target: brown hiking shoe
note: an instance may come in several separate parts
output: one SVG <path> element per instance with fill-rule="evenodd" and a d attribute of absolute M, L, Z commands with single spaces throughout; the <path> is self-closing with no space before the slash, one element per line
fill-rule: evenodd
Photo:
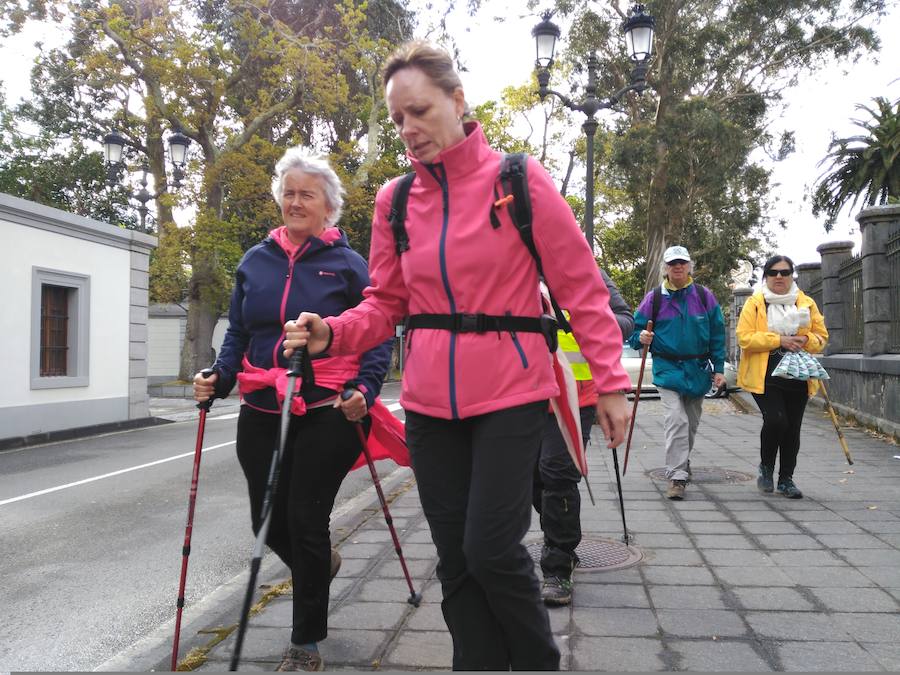
<path fill-rule="evenodd" d="M 342 559 L 337 550 L 331 547 L 330 568 L 330 579 L 333 580 L 338 573 L 340 569 L 342 563 Z"/>
<path fill-rule="evenodd" d="M 320 654 L 316 652 L 310 652 L 301 648 L 289 647 L 284 651 L 282 661 L 276 669 L 277 672 L 294 671 L 308 671 L 312 672 L 324 670 L 324 662 Z"/>
<path fill-rule="evenodd" d="M 671 480 L 666 495 L 670 500 L 683 500 L 685 492 L 686 482 L 685 480 Z"/>

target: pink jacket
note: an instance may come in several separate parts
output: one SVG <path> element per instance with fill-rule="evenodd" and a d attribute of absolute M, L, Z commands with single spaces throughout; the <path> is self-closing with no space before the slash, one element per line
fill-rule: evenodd
<path fill-rule="evenodd" d="M 478 123 L 466 123 L 467 139 L 444 150 L 430 166 L 409 157 L 417 175 L 411 188 L 406 221 L 410 249 L 398 257 L 388 219 L 395 180 L 380 190 L 376 198 L 370 254 L 370 285 L 361 304 L 327 320 L 334 334 L 329 353 L 333 355 L 362 352 L 390 336 L 408 313 L 482 313 L 494 315 L 541 316 L 542 307 L 536 266 L 505 208 L 494 209 L 502 225 L 495 229 L 490 221 L 495 185 L 500 195 L 505 193 L 498 183 L 501 154 L 490 149 Z M 408 334 L 401 400 L 404 409 L 444 419 L 465 418 L 557 396 L 558 392 L 546 343 L 540 333 L 463 333 L 419 328 Z M 631 383 L 620 363 L 622 336 L 609 305 L 609 293 L 571 210 L 540 163 L 529 157 L 527 171 L 532 206 L 534 239 L 549 286 L 560 305 L 570 309 L 571 323 L 600 393 L 628 389 Z"/>

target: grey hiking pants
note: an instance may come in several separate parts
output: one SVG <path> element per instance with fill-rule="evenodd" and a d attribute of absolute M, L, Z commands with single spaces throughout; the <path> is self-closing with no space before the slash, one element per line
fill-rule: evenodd
<path fill-rule="evenodd" d="M 703 397 L 690 397 L 670 389 L 658 388 L 661 400 L 665 409 L 664 429 L 666 448 L 666 477 L 670 480 L 687 480 L 689 476 L 690 457 L 702 411 Z"/>

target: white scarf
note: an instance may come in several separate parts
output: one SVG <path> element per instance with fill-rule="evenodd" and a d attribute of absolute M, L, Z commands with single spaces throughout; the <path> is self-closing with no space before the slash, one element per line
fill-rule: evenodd
<path fill-rule="evenodd" d="M 786 294 L 777 294 L 771 291 L 767 285 L 763 285 L 762 290 L 763 297 L 768 305 L 767 316 L 767 323 L 769 331 L 782 335 L 796 335 L 799 328 L 810 325 L 810 319 L 809 308 L 796 308 L 796 302 L 800 291 L 795 282 Z"/>

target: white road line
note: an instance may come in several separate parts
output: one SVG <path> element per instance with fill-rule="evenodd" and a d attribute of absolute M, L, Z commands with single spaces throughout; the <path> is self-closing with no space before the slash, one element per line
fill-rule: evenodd
<path fill-rule="evenodd" d="M 0 506 L 51 493 L 69 488 L 86 484 L 107 478 L 142 469 L 147 468 L 194 455 L 194 451 L 185 453 L 136 466 L 62 485 L 38 491 L 12 498 L 0 501 Z M 235 440 L 203 448 L 201 452 L 205 452 L 234 444 Z"/>
<path fill-rule="evenodd" d="M 227 420 L 234 419 L 239 417 L 239 413 L 230 413 L 232 414 L 227 414 L 213 417 L 209 417 L 207 421 L 222 420 Z"/>
<path fill-rule="evenodd" d="M 389 411 L 391 412 L 395 412 L 401 410 L 402 408 L 401 404 L 397 403 L 393 403 L 386 406 Z"/>

